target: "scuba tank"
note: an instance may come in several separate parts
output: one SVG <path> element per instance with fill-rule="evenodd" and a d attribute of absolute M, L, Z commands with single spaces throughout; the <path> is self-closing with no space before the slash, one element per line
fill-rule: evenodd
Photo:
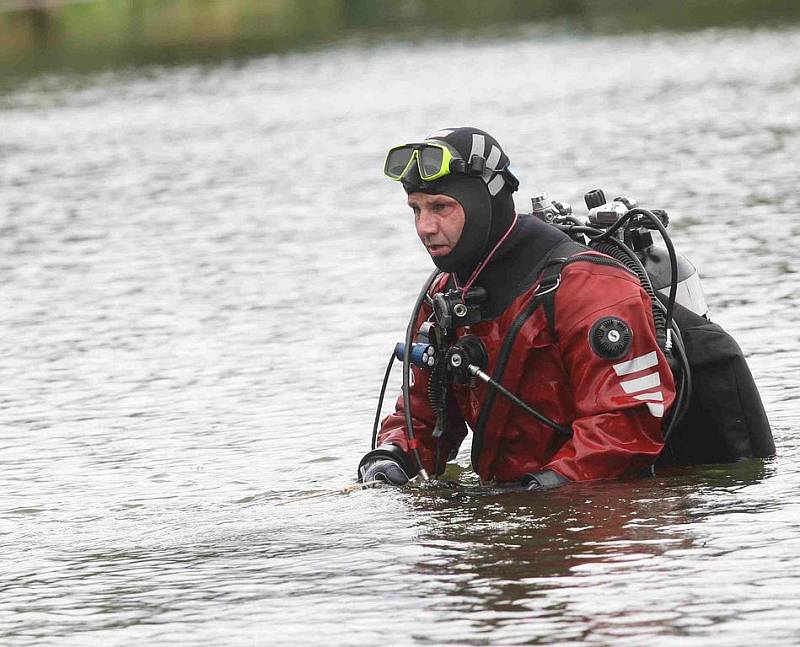
<path fill-rule="evenodd" d="M 697 269 L 686 257 L 676 252 L 666 229 L 669 221 L 666 211 L 641 209 L 633 201 L 620 196 L 608 202 L 603 191 L 595 188 L 584 195 L 589 217 L 585 223 L 573 216 L 570 205 L 546 199 L 546 194 L 536 194 L 532 199 L 533 215 L 559 228 L 575 240 L 615 258 L 638 275 L 643 288 L 651 298 L 657 339 L 671 366 L 678 389 L 674 406 L 664 429 L 665 447 L 656 465 L 684 465 L 734 461 L 751 457 L 766 457 L 774 455 L 775 447 L 769 423 L 758 391 L 741 349 L 731 335 L 711 321 Z M 667 248 L 656 247 L 652 232 L 658 230 Z"/>
<path fill-rule="evenodd" d="M 698 315 L 708 319 L 708 308 L 698 272 L 694 265 L 682 254 L 676 253 L 678 262 L 677 275 L 678 280 L 676 302 Z M 649 276 L 654 290 L 667 296 L 670 285 L 670 266 L 669 258 L 665 249 L 652 245 L 641 251 L 640 258 L 645 270 Z"/>

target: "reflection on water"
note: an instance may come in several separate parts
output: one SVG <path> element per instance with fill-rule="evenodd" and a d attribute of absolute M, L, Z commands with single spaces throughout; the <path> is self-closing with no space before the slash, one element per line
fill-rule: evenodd
<path fill-rule="evenodd" d="M 0 549 L 5 558 L 0 581 L 0 642 L 11 645 L 330 644 L 657 644 L 678 645 L 791 644 L 797 633 L 798 441 L 800 340 L 798 312 L 796 159 L 800 144 L 800 63 L 785 52 L 800 51 L 800 31 L 763 31 L 580 37 L 529 32 L 514 40 L 355 47 L 261 59 L 237 66 L 182 67 L 33 80 L 0 97 L 0 331 Z M 352 481 L 358 457 L 367 449 L 378 382 L 430 263 L 415 240 L 401 190 L 380 178 L 385 148 L 441 127 L 465 122 L 495 132 L 522 176 L 521 210 L 534 190 L 579 205 L 584 191 L 598 186 L 669 211 L 676 244 L 700 269 L 713 318 L 730 330 L 744 347 L 773 425 L 779 454 L 775 460 L 660 472 L 654 480 L 580 485 L 541 495 L 480 490 L 464 446 L 450 475 L 456 484 L 300 499 Z M 460 62 L 437 70 L 437 92 L 419 91 L 419 71 L 442 59 Z"/>
<path fill-rule="evenodd" d="M 590 628 L 593 640 L 605 639 L 612 642 L 645 629 L 649 635 L 677 635 L 687 619 L 685 611 L 678 609 L 674 594 L 659 600 L 663 582 L 675 560 L 690 555 L 695 559 L 714 559 L 714 553 L 693 530 L 713 517 L 765 512 L 763 502 L 736 502 L 736 493 L 762 482 L 766 466 L 760 461 L 748 461 L 729 468 L 711 468 L 691 474 L 677 473 L 654 480 L 625 483 L 584 484 L 545 494 L 514 493 L 489 495 L 466 488 L 432 497 L 424 492 L 412 502 L 416 510 L 430 516 L 418 540 L 430 553 L 419 560 L 418 571 L 422 579 L 447 590 L 447 601 L 436 606 L 450 624 L 449 634 L 431 636 L 435 643 L 446 638 L 466 640 L 472 635 L 486 633 L 501 643 L 549 644 L 554 631 L 563 639 L 580 639 Z M 691 622 L 710 625 L 717 620 L 691 612 Z M 728 498 L 733 505 L 723 510 L 707 498 Z M 530 618 L 536 618 L 539 632 L 531 634 Z M 737 611 L 729 610 L 724 616 L 735 617 Z"/>

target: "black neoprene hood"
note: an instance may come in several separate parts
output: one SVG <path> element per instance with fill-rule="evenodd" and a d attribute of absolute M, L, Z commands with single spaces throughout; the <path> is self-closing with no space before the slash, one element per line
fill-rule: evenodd
<path fill-rule="evenodd" d="M 471 127 L 441 129 L 425 139 L 445 142 L 457 151 L 467 163 L 475 154 L 485 159 L 486 169 L 482 175 L 451 174 L 432 182 L 422 181 L 415 164 L 403 179 L 402 183 L 407 193 L 420 192 L 435 195 L 440 194 L 452 197 L 462 205 L 465 213 L 465 225 L 457 244 L 448 255 L 433 258 L 435 265 L 443 271 L 467 275 L 481 262 L 512 224 L 515 213 L 512 195 L 514 190 L 497 170 L 505 169 L 509 161 L 496 139 L 484 131 Z"/>

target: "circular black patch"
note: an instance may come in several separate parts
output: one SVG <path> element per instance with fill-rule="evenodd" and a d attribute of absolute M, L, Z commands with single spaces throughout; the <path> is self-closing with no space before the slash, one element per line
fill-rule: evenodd
<path fill-rule="evenodd" d="M 604 317 L 593 324 L 589 334 L 589 340 L 593 351 L 600 357 L 607 359 L 617 359 L 625 355 L 631 347 L 632 332 L 626 322 L 616 317 Z"/>

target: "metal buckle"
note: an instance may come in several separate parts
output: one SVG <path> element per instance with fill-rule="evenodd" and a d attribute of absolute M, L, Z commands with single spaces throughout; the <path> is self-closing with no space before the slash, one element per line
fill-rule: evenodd
<path fill-rule="evenodd" d="M 561 274 L 559 273 L 556 278 L 554 283 L 550 286 L 545 287 L 543 290 L 544 284 L 540 284 L 536 290 L 533 295 L 535 297 L 542 296 L 557 289 L 560 285 L 561 279 Z"/>

